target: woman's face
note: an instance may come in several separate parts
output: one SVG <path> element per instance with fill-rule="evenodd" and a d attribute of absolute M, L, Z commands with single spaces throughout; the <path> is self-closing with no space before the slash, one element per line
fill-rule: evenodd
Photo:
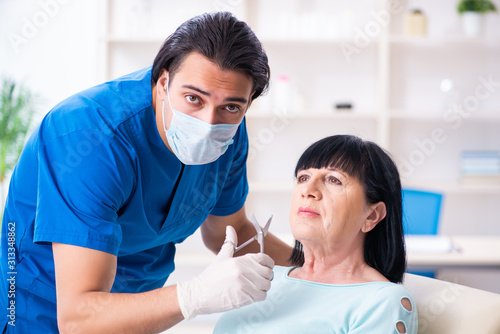
<path fill-rule="evenodd" d="M 368 218 L 373 207 L 366 202 L 363 188 L 358 180 L 337 169 L 323 168 L 310 168 L 298 171 L 290 213 L 291 230 L 295 238 L 306 246 L 315 245 L 334 247 L 347 243 L 351 245 L 355 242 L 363 243 Z"/>

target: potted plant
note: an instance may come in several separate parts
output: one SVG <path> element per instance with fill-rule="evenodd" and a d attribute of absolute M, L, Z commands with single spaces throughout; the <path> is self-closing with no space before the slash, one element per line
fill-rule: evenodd
<path fill-rule="evenodd" d="M 3 79 L 1 83 L 0 118 L 0 219 L 3 215 L 3 211 L 5 200 L 4 192 L 5 186 L 4 182 L 6 181 L 8 175 L 13 169 L 18 160 L 25 143 L 26 137 L 30 128 L 34 112 L 33 103 L 33 97 L 30 92 L 10 79 Z"/>
<path fill-rule="evenodd" d="M 467 37 L 477 37 L 481 36 L 483 27 L 483 17 L 485 13 L 497 11 L 495 4 L 489 0 L 461 0 L 458 4 L 457 9 L 458 13 L 462 15 L 462 25 L 464 33 Z"/>

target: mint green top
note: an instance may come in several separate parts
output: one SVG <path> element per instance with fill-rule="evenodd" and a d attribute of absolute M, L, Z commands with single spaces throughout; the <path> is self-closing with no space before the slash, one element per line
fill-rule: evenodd
<path fill-rule="evenodd" d="M 339 285 L 314 282 L 291 278 L 287 274 L 294 268 L 277 266 L 274 270 L 274 277 L 271 288 L 265 301 L 255 303 L 226 313 L 219 319 L 214 330 L 214 334 L 240 334 L 257 333 L 261 334 L 328 333 L 342 334 L 347 333 L 353 334 L 362 333 L 399 333 L 396 327 L 397 322 L 402 322 L 405 326 L 407 334 L 417 334 L 417 314 L 415 304 L 410 293 L 404 286 L 388 282 L 375 282 Z M 412 311 L 407 311 L 401 304 L 402 298 L 408 298 L 412 305 Z"/>

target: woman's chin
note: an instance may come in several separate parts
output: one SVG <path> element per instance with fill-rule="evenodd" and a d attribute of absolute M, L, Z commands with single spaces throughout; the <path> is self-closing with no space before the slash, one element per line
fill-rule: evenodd
<path fill-rule="evenodd" d="M 319 239 L 317 235 L 318 234 L 313 232 L 315 231 L 310 229 L 311 230 L 306 230 L 292 231 L 292 236 L 293 234 L 294 239 L 302 243 L 307 242 L 312 242 L 319 241 Z"/>

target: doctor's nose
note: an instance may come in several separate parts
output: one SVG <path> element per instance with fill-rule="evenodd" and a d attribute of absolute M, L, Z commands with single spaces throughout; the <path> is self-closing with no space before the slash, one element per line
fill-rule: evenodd
<path fill-rule="evenodd" d="M 221 120 L 217 118 L 217 109 L 215 108 L 208 108 L 207 106 L 207 108 L 196 113 L 193 116 L 206 123 L 213 125 L 220 124 Z"/>

